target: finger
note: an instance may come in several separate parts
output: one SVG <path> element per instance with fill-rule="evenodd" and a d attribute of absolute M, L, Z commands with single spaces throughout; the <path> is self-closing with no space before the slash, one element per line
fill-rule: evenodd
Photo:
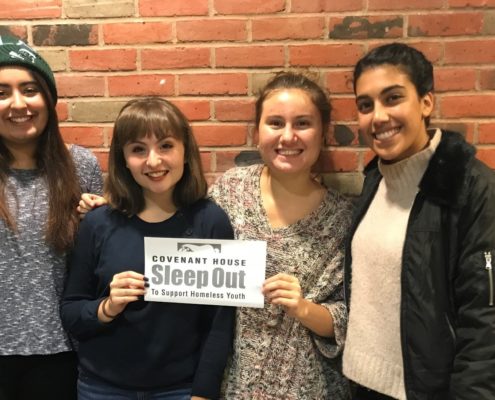
<path fill-rule="evenodd" d="M 298 280 L 295 276 L 283 273 L 279 273 L 265 280 L 265 284 L 277 281 L 296 282 L 298 282 Z"/>
<path fill-rule="evenodd" d="M 267 294 L 276 290 L 281 289 L 298 291 L 302 291 L 298 282 L 291 282 L 278 280 L 278 281 L 268 283 L 268 284 L 264 285 L 262 289 L 262 293 L 266 295 Z"/>

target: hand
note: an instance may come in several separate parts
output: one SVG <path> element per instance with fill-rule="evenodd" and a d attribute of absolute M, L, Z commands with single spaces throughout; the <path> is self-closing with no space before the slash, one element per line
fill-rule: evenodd
<path fill-rule="evenodd" d="M 149 285 L 146 278 L 143 275 L 133 271 L 126 271 L 114 275 L 110 285 L 110 293 L 106 304 L 101 304 L 98 317 L 105 322 L 109 320 L 105 316 L 105 313 L 109 316 L 115 317 L 121 313 L 124 310 L 128 303 L 139 300 L 139 297 L 145 294 L 146 289 Z M 102 306 L 105 306 L 104 314 L 101 308 Z"/>
<path fill-rule="evenodd" d="M 298 279 L 294 276 L 282 273 L 280 273 L 265 280 L 262 290 L 263 295 L 266 297 L 269 303 L 282 306 L 289 316 L 299 319 L 304 318 L 308 312 L 307 302 L 303 297 L 301 288 Z"/>
<path fill-rule="evenodd" d="M 191 400 L 209 400 L 206 398 L 197 396 L 193 396 L 192 395 Z"/>
<path fill-rule="evenodd" d="M 81 195 L 81 199 L 77 208 L 79 215 L 80 219 L 83 219 L 86 213 L 92 210 L 93 208 L 98 207 L 107 203 L 106 199 L 104 197 L 94 194 L 88 193 L 84 193 Z"/>

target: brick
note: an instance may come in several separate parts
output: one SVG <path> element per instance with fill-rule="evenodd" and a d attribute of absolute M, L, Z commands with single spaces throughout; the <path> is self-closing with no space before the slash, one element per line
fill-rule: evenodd
<path fill-rule="evenodd" d="M 482 33 L 484 35 L 495 35 L 495 11 L 490 11 L 492 12 L 484 12 L 483 26 Z"/>
<path fill-rule="evenodd" d="M 105 24 L 103 27 L 103 39 L 106 44 L 136 44 L 159 43 L 169 42 L 173 39 L 172 34 L 172 23 L 156 22 L 141 22 L 139 23 L 121 23 Z"/>
<path fill-rule="evenodd" d="M 97 25 L 85 24 L 79 25 L 41 25 L 33 26 L 33 43 L 37 46 L 71 46 L 76 45 L 80 46 L 89 45 L 94 45 L 98 43 L 98 29 Z"/>
<path fill-rule="evenodd" d="M 105 78 L 101 76 L 60 75 L 59 75 L 57 75 L 56 80 L 59 97 L 76 97 L 99 96 L 104 96 L 105 92 Z"/>
<path fill-rule="evenodd" d="M 113 97 L 122 96 L 168 96 L 174 93 L 174 75 L 156 74 L 142 74 L 138 75 L 108 76 L 108 87 L 109 95 Z"/>
<path fill-rule="evenodd" d="M 14 1 L 2 1 L 0 9 L 0 19 L 24 19 L 31 20 L 38 19 L 61 18 L 62 0 L 39 0 L 35 1 L 31 0 L 18 0 Z"/>
<path fill-rule="evenodd" d="M 60 71 L 65 71 L 68 65 L 68 61 L 67 52 L 64 50 L 50 50 L 40 49 L 39 53 L 47 62 L 51 68 L 53 72 Z"/>
<path fill-rule="evenodd" d="M 331 17 L 329 23 L 329 38 L 334 39 L 355 39 L 378 38 L 399 38 L 403 36 L 403 28 L 404 22 L 402 16 L 394 15 L 384 16 L 357 16 L 335 17 Z"/>
<path fill-rule="evenodd" d="M 479 64 L 486 63 L 491 64 L 495 63 L 495 40 L 483 40 L 479 39 L 477 40 L 468 40 L 456 42 L 449 42 L 445 43 L 445 62 L 451 64 Z"/>
<path fill-rule="evenodd" d="M 10 25 L 6 26 L 0 26 L 0 35 L 12 35 L 17 37 L 21 39 L 27 43 L 28 42 L 27 33 L 27 27 L 25 26 L 13 25 Z"/>
<path fill-rule="evenodd" d="M 448 2 L 448 6 L 453 8 L 462 7 L 491 7 L 495 6 L 495 0 L 449 0 Z"/>
<path fill-rule="evenodd" d="M 481 144 L 495 144 L 495 122 L 491 122 L 489 123 L 480 123 L 479 125 L 478 142 Z"/>
<path fill-rule="evenodd" d="M 495 117 L 495 95 L 464 95 L 462 96 L 456 95 L 444 96 L 441 100 L 441 115 L 447 118 L 470 117 Z"/>
<path fill-rule="evenodd" d="M 104 132 L 103 128 L 99 127 L 77 126 L 61 126 L 61 132 L 65 142 L 67 143 L 76 144 L 87 147 L 102 147 L 104 144 Z"/>
<path fill-rule="evenodd" d="M 325 86 L 331 95 L 335 93 L 353 93 L 353 73 L 350 69 L 345 71 L 327 71 L 325 78 Z"/>
<path fill-rule="evenodd" d="M 214 102 L 215 112 L 216 119 L 220 121 L 253 121 L 255 117 L 255 105 L 254 107 L 255 100 L 253 99 L 243 100 L 245 99 L 239 99 L 235 100 L 219 100 Z"/>
<path fill-rule="evenodd" d="M 357 111 L 354 98 L 331 98 L 331 104 L 333 109 L 332 114 L 332 121 L 355 121 L 357 118 Z"/>
<path fill-rule="evenodd" d="M 218 73 L 216 74 L 187 74 L 179 76 L 179 95 L 224 95 L 247 94 L 247 75 L 243 73 Z"/>
<path fill-rule="evenodd" d="M 135 13 L 134 0 L 114 0 L 110 1 L 92 0 L 64 0 L 64 11 L 68 18 L 99 18 L 122 17 L 129 17 L 134 16 Z"/>
<path fill-rule="evenodd" d="M 492 169 L 495 169 L 495 148 L 479 148 L 477 152 L 476 157 L 483 162 L 489 167 Z"/>
<path fill-rule="evenodd" d="M 322 38 L 325 30 L 325 21 L 324 17 L 286 17 L 282 18 L 270 18 L 256 19 L 252 21 L 252 40 L 268 40 L 303 39 L 311 39 Z"/>
<path fill-rule="evenodd" d="M 200 157 L 202 166 L 205 173 L 205 177 L 207 180 L 208 186 L 209 186 L 215 182 L 216 178 L 213 174 L 207 174 L 212 171 L 212 152 L 200 151 Z"/>
<path fill-rule="evenodd" d="M 344 1 L 328 0 L 291 0 L 291 12 L 304 13 L 331 12 L 346 11 L 346 12 L 353 11 L 361 11 L 364 7 L 363 0 L 348 0 Z"/>
<path fill-rule="evenodd" d="M 471 35 L 480 34 L 483 28 L 483 13 L 451 13 L 449 14 L 410 15 L 408 18 L 408 35 L 412 37 L 419 36 L 448 36 Z"/>
<path fill-rule="evenodd" d="M 73 50 L 69 51 L 69 56 L 71 68 L 78 71 L 113 71 L 136 70 L 136 50 L 132 49 L 110 49 L 108 50 Z"/>
<path fill-rule="evenodd" d="M 327 145 L 336 146 L 345 146 L 358 145 L 358 137 L 357 126 L 349 124 L 337 123 L 337 124 L 331 124 L 328 134 L 325 135 L 325 141 Z"/>
<path fill-rule="evenodd" d="M 480 73 L 480 89 L 485 90 L 495 90 L 495 69 L 490 69 L 488 70 L 481 70 Z"/>
<path fill-rule="evenodd" d="M 290 64 L 293 66 L 350 66 L 354 65 L 364 53 L 362 45 L 345 43 L 347 44 L 322 44 L 300 45 L 293 45 L 289 46 L 289 54 Z"/>
<path fill-rule="evenodd" d="M 285 0 L 234 0 L 236 1 L 228 0 L 214 0 L 214 9 L 217 14 L 263 14 L 281 12 L 285 10 Z"/>
<path fill-rule="evenodd" d="M 284 54 L 284 46 L 259 46 L 247 45 L 249 46 L 235 47 L 223 47 L 215 49 L 215 58 L 217 67 L 278 67 L 283 66 L 285 61 Z"/>
<path fill-rule="evenodd" d="M 460 133 L 464 137 L 466 141 L 470 143 L 474 143 L 474 129 L 475 131 L 474 123 L 466 122 L 459 122 L 455 120 L 453 121 L 443 121 L 441 122 L 435 121 L 429 125 L 432 128 L 438 128 L 446 130 L 454 131 Z"/>
<path fill-rule="evenodd" d="M 180 41 L 237 41 L 246 40 L 247 36 L 246 20 L 206 19 L 204 20 L 178 21 L 176 23 L 177 39 Z"/>
<path fill-rule="evenodd" d="M 181 110 L 189 121 L 205 121 L 210 119 L 210 104 L 209 100 L 187 99 L 169 99 Z"/>
<path fill-rule="evenodd" d="M 157 16 L 182 16 L 187 15 L 191 16 L 204 15 L 208 15 L 208 0 L 190 0 L 186 1 L 182 0 L 139 0 L 139 12 L 140 16 L 150 17 Z"/>
<path fill-rule="evenodd" d="M 435 67 L 434 73 L 435 91 L 440 92 L 462 90 L 474 90 L 476 81 L 476 71 L 470 68 L 449 68 Z"/>
<path fill-rule="evenodd" d="M 66 121 L 68 118 L 68 104 L 64 102 L 59 100 L 57 103 L 56 108 L 58 119 L 60 121 Z"/>
<path fill-rule="evenodd" d="M 408 42 L 407 44 L 413 47 L 422 52 L 428 60 L 433 63 L 438 63 L 442 60 L 443 54 L 443 42 L 421 41 L 419 42 Z M 369 41 L 369 50 L 389 42 L 382 41 L 378 42 L 373 42 Z"/>
<path fill-rule="evenodd" d="M 108 163 L 109 155 L 108 150 L 104 151 L 100 150 L 96 151 L 93 151 L 93 152 L 97 159 L 101 168 L 102 172 L 108 172 Z"/>
<path fill-rule="evenodd" d="M 322 175 L 324 184 L 328 187 L 333 189 L 343 194 L 349 195 L 354 197 L 359 195 L 361 193 L 363 182 L 363 174 L 359 172 L 349 172 L 343 173 L 341 172 L 337 173 L 325 173 Z"/>
<path fill-rule="evenodd" d="M 165 69 L 186 68 L 198 68 L 211 66 L 210 56 L 210 48 L 173 47 L 175 48 L 171 48 L 152 50 L 142 50 L 141 55 L 141 61 L 142 69 L 147 70 Z"/>
<path fill-rule="evenodd" d="M 368 0 L 368 11 L 385 10 L 405 10 L 436 9 L 441 9 L 443 5 L 443 0 L 413 0 L 415 1 L 407 0 Z"/>
<path fill-rule="evenodd" d="M 358 167 L 358 152 L 355 150 L 334 149 L 332 150 L 323 150 L 321 153 L 316 165 L 314 167 L 315 171 L 326 172 L 337 172 L 335 171 L 345 172 L 356 171 Z"/>
<path fill-rule="evenodd" d="M 74 122 L 92 123 L 99 122 L 114 122 L 119 112 L 126 102 L 124 101 L 89 101 L 87 102 L 74 102 L 71 106 L 71 120 Z"/>
<path fill-rule="evenodd" d="M 232 168 L 236 167 L 235 159 L 239 155 L 239 151 L 215 151 L 216 159 L 216 165 L 215 172 L 224 172 Z"/>
<path fill-rule="evenodd" d="M 193 131 L 199 146 L 240 146 L 246 144 L 247 131 L 247 127 L 243 125 L 193 125 Z"/>

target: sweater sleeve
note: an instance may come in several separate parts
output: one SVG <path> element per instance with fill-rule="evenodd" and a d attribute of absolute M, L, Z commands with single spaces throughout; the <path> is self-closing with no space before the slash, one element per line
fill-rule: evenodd
<path fill-rule="evenodd" d="M 333 204 L 328 210 L 328 214 L 323 216 L 325 220 L 321 235 L 321 243 L 327 256 L 324 268 L 312 292 L 311 300 L 327 309 L 332 316 L 334 332 L 334 338 L 325 338 L 313 333 L 313 337 L 318 350 L 326 357 L 331 358 L 335 358 L 342 352 L 345 341 L 348 317 L 347 310 L 344 300 L 343 280 L 344 248 L 352 211 L 352 205 L 348 200 L 341 196 L 336 196 L 333 200 Z"/>
<path fill-rule="evenodd" d="M 111 328 L 112 323 L 105 324 L 99 321 L 97 314 L 98 307 L 103 298 L 97 295 L 97 284 L 94 272 L 97 264 L 98 242 L 98 219 L 103 213 L 103 209 L 88 214 L 81 224 L 75 246 L 69 260 L 69 272 L 67 281 L 61 306 L 61 315 L 64 328 L 73 335 L 76 339 L 81 340 Z"/>
<path fill-rule="evenodd" d="M 495 262 L 495 176 L 488 168 L 480 168 L 480 175 L 474 176 L 469 192 L 469 199 L 460 216 L 459 223 L 459 240 L 460 248 L 458 265 L 454 274 L 454 295 L 457 309 L 455 333 L 456 345 L 456 352 L 450 386 L 450 399 L 463 400 L 492 398 L 495 391 L 495 316 L 494 295 L 494 274 L 492 269 Z"/>

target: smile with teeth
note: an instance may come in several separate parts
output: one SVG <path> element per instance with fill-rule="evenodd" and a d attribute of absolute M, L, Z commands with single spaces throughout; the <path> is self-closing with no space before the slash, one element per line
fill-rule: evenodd
<path fill-rule="evenodd" d="M 277 154 L 284 156 L 288 156 L 297 155 L 301 153 L 303 151 L 299 149 L 276 149 Z"/>
<path fill-rule="evenodd" d="M 29 121 L 34 117 L 32 116 L 20 116 L 16 117 L 10 117 L 9 120 L 14 123 L 24 123 Z"/>
<path fill-rule="evenodd" d="M 388 139 L 396 134 L 400 131 L 400 127 L 395 127 L 382 132 L 376 133 L 373 134 L 373 137 L 377 140 L 384 140 Z"/>
<path fill-rule="evenodd" d="M 146 172 L 145 175 L 150 177 L 153 178 L 158 178 L 166 175 L 168 171 L 149 171 L 151 172 Z"/>

